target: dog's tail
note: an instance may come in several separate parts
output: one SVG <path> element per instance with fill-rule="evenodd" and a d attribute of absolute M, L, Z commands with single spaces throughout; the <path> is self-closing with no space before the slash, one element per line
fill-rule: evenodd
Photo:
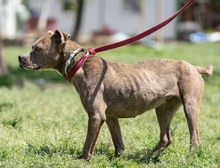
<path fill-rule="evenodd" d="M 194 66 L 198 72 L 198 73 L 208 75 L 206 76 L 211 76 L 213 73 L 213 65 L 209 65 L 209 67 L 208 68 L 204 68 L 199 66 Z"/>

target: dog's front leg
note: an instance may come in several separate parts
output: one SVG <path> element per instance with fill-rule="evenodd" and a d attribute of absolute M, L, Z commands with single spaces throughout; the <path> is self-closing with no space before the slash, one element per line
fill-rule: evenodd
<path fill-rule="evenodd" d="M 98 137 L 101 127 L 105 119 L 104 119 L 99 115 L 95 114 L 97 115 L 89 116 L 88 127 L 86 140 L 83 151 L 83 159 L 88 160 L 90 160 L 92 155 L 93 155 L 95 147 L 96 141 Z"/>
<path fill-rule="evenodd" d="M 109 130 L 111 134 L 112 139 L 114 144 L 115 150 L 115 156 L 118 157 L 121 155 L 124 150 L 124 146 L 121 133 L 120 126 L 117 118 L 107 117 L 106 122 L 108 126 Z"/>

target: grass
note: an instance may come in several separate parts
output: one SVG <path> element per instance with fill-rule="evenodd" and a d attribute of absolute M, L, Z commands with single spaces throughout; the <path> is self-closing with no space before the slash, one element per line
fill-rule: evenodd
<path fill-rule="evenodd" d="M 220 61 L 219 56 L 220 50 L 219 43 L 209 44 L 200 44 L 172 43 L 167 45 L 161 50 L 156 50 L 146 47 L 135 45 L 122 48 L 97 54 L 108 60 L 126 63 L 132 63 L 148 59 L 157 58 L 162 58 L 183 59 L 193 64 L 207 67 L 212 63 L 215 69 L 212 77 L 204 77 L 206 84 L 204 95 L 201 107 L 200 122 L 199 126 L 200 132 L 201 145 L 194 154 L 189 155 L 189 135 L 187 125 L 182 108 L 177 112 L 172 122 L 173 143 L 156 159 L 152 159 L 150 156 L 151 151 L 156 144 L 159 138 L 159 129 L 154 111 L 143 114 L 133 119 L 120 119 L 121 126 L 125 147 L 125 151 L 120 158 L 114 158 L 114 150 L 109 131 L 104 123 L 96 147 L 96 154 L 89 163 L 80 159 L 87 129 L 87 116 L 82 106 L 78 95 L 72 85 L 64 81 L 64 79 L 55 72 L 49 71 L 26 71 L 19 68 L 17 61 L 17 55 L 28 51 L 28 48 L 12 47 L 8 47 L 4 48 L 4 52 L 5 60 L 8 66 L 9 74 L 0 77 L 0 167 L 98 167 L 117 167 L 121 168 L 128 167 L 162 167 L 219 167 L 220 165 L 220 109 L 219 105 L 220 97 L 219 91 L 220 83 Z"/>

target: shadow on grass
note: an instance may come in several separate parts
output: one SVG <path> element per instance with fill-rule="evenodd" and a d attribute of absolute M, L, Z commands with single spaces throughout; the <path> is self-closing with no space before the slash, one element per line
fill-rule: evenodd
<path fill-rule="evenodd" d="M 156 157 L 152 157 L 153 153 L 152 149 L 143 149 L 138 151 L 137 151 L 134 153 L 130 154 L 126 156 L 125 156 L 128 160 L 132 160 L 133 162 L 140 163 L 145 163 L 149 164 L 151 163 L 155 164 L 161 161 L 159 160 L 160 154 Z"/>
<path fill-rule="evenodd" d="M 36 155 L 45 156 L 53 157 L 54 154 L 62 156 L 63 155 L 72 155 L 73 157 L 73 158 L 77 159 L 81 159 L 82 157 L 81 152 L 82 154 L 82 151 L 76 147 L 67 148 L 60 146 L 61 147 L 56 147 L 49 145 L 50 146 L 46 145 L 43 145 L 38 147 L 33 145 L 29 143 L 28 144 L 28 148 L 26 150 L 26 154 L 32 154 Z"/>
<path fill-rule="evenodd" d="M 148 149 L 143 149 L 135 152 L 131 154 L 121 154 L 123 155 L 119 157 L 115 157 L 114 155 L 114 151 L 112 151 L 108 148 L 110 148 L 110 145 L 105 143 L 101 143 L 103 144 L 98 145 L 95 151 L 95 153 L 94 155 L 98 156 L 105 155 L 109 161 L 110 162 L 115 162 L 117 159 L 118 158 L 121 160 L 126 160 L 138 163 L 139 164 L 143 163 L 150 164 L 156 164 L 161 161 L 159 159 L 160 155 L 157 155 L 159 156 L 153 158 L 152 155 L 152 150 Z M 74 158 L 72 159 L 82 159 L 82 149 L 78 147 L 76 146 L 78 145 L 72 145 L 74 146 L 70 147 L 65 146 L 65 142 L 63 145 L 64 146 L 56 147 L 52 145 L 46 145 L 36 146 L 29 143 L 28 142 L 28 147 L 26 150 L 26 154 L 37 155 L 39 155 L 43 157 L 46 156 L 53 157 L 54 154 L 62 156 L 63 155 L 70 155 Z"/>
<path fill-rule="evenodd" d="M 19 129 L 18 123 L 19 125 L 22 121 L 22 118 L 20 117 L 15 117 L 15 118 L 8 120 L 3 120 L 2 123 L 4 126 L 9 126 L 14 128 L 18 128 Z"/>
<path fill-rule="evenodd" d="M 54 71 L 31 71 L 25 70 L 19 67 L 16 68 L 12 67 L 8 67 L 8 74 L 0 76 L 0 86 L 3 86 L 10 87 L 14 85 L 22 85 L 24 80 L 31 80 L 42 79 L 46 81 L 46 82 L 57 83 L 66 83 L 64 78 L 56 72 Z"/>
<path fill-rule="evenodd" d="M 0 112 L 1 112 L 5 109 L 12 109 L 13 105 L 12 103 L 1 103 L 0 106 Z"/>
<path fill-rule="evenodd" d="M 98 143 L 95 151 L 95 155 L 103 155 L 107 156 L 107 157 L 109 161 L 113 161 L 117 158 L 124 160 L 126 160 L 138 163 L 139 164 L 144 163 L 149 164 L 151 163 L 156 164 L 161 161 L 159 159 L 162 152 L 155 157 L 152 157 L 153 153 L 153 150 L 151 149 L 142 149 L 135 152 L 130 153 L 132 154 L 128 154 L 122 153 L 123 154 L 119 157 L 115 157 L 114 155 L 114 151 L 112 151 L 109 149 L 111 145 L 110 144 L 100 143 L 99 145 Z"/>

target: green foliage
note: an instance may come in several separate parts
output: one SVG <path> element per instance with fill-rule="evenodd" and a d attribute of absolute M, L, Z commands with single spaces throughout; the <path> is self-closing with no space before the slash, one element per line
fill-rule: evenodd
<path fill-rule="evenodd" d="M 9 68 L 9 74 L 0 77 L 0 167 L 109 167 L 116 167 L 120 168 L 129 167 L 157 167 L 161 168 L 168 167 L 220 167 L 220 136 L 219 132 L 220 128 L 220 109 L 219 105 L 220 97 L 219 91 L 220 83 L 220 60 L 219 58 L 220 48 L 218 43 L 212 44 L 182 44 L 175 43 L 167 44 L 162 50 L 156 50 L 146 47 L 135 45 L 96 54 L 108 60 L 126 63 L 132 63 L 144 60 L 156 58 L 162 58 L 183 59 L 193 64 L 208 67 L 209 63 L 214 65 L 214 73 L 212 77 L 204 77 L 206 84 L 204 95 L 201 107 L 200 122 L 199 126 L 200 132 L 201 145 L 193 154 L 189 155 L 189 135 L 186 121 L 182 108 L 177 112 L 172 122 L 172 128 L 173 142 L 158 158 L 152 158 L 151 153 L 159 138 L 159 129 L 154 111 L 149 112 L 132 119 L 120 119 L 121 128 L 125 146 L 125 150 L 120 158 L 114 158 L 114 149 L 109 132 L 106 125 L 104 124 L 97 142 L 96 153 L 90 162 L 86 162 L 80 159 L 87 129 L 87 116 L 82 106 L 78 95 L 72 85 L 64 81 L 63 77 L 52 71 L 27 71 L 19 68 L 16 56 L 29 50 L 27 48 L 7 47 L 4 50 L 5 60 Z"/>

